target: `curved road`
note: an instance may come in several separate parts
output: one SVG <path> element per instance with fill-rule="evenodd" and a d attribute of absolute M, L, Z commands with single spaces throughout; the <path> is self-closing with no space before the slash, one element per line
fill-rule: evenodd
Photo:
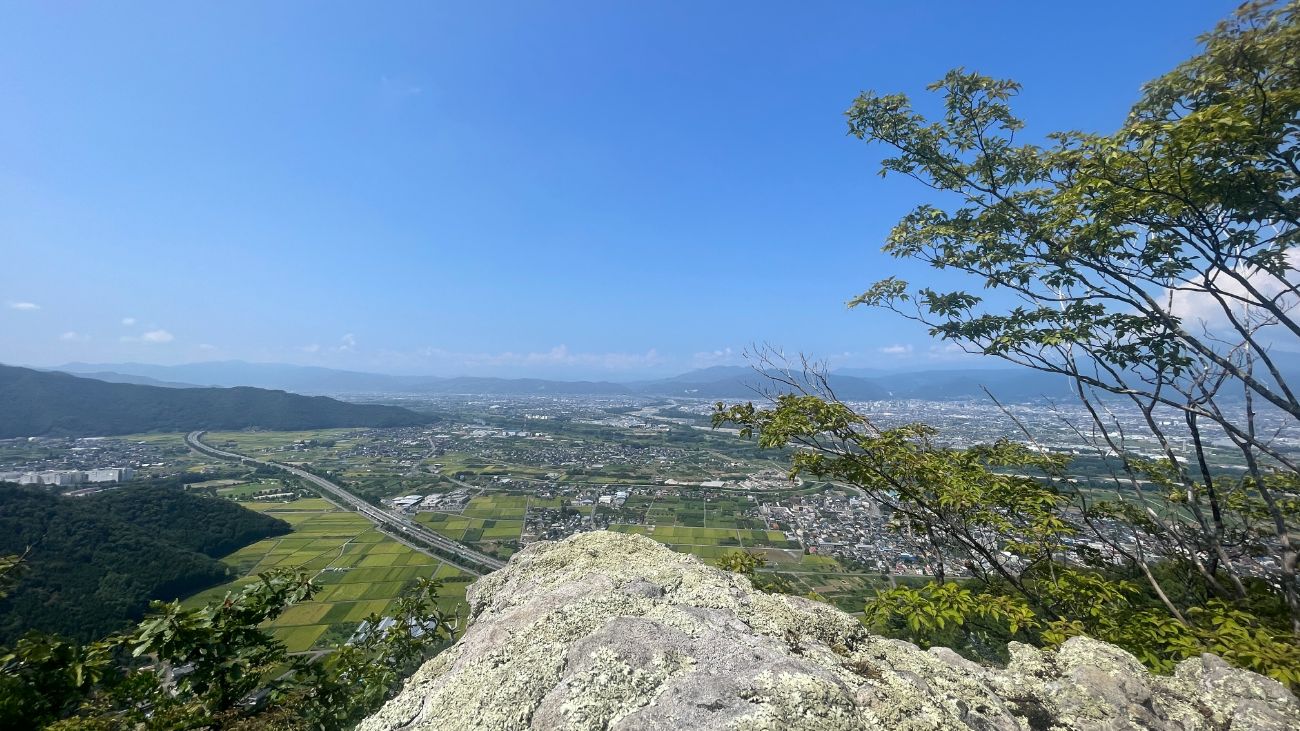
<path fill-rule="evenodd" d="M 445 560 L 474 575 L 482 575 L 503 567 L 505 562 L 497 558 L 481 553 L 432 531 L 403 516 L 369 504 L 331 481 L 296 467 L 217 449 L 200 441 L 205 431 L 195 431 L 188 434 L 185 439 L 188 446 L 198 452 L 221 459 L 239 460 L 286 471 L 311 483 L 333 499 L 351 508 L 377 525 L 386 527 L 408 539 L 418 540 L 443 553 L 451 554 L 452 558 L 441 556 Z"/>

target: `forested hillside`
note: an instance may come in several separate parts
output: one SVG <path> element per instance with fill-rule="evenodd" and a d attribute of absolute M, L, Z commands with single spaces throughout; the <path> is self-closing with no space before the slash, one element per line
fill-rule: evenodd
<path fill-rule="evenodd" d="M 186 493 L 180 486 L 167 483 L 132 487 L 80 498 L 60 497 L 40 488 L 0 484 L 0 555 L 18 555 L 31 548 L 16 587 L 0 604 L 0 645 L 11 643 L 26 630 L 36 629 L 85 640 L 102 636 L 140 618 L 151 599 L 172 599 L 228 579 L 227 568 L 215 558 L 260 539 L 289 532 L 290 525 L 223 500 Z"/>
<path fill-rule="evenodd" d="M 309 397 L 291 393 L 252 388 L 169 388 L 107 382 L 57 373 L 0 365 L 0 438 L 48 435 L 84 435 L 88 436 L 200 429 L 241 429 L 251 427 L 281 430 L 344 427 L 385 427 L 414 425 L 429 422 L 430 418 L 400 407 L 352 404 L 325 397 Z"/>

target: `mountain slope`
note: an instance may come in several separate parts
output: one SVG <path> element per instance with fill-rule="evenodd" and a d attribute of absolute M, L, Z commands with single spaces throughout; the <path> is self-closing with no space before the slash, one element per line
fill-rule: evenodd
<path fill-rule="evenodd" d="M 159 431 L 185 431 L 195 429 L 239 429 L 251 427 L 285 430 L 340 427 L 388 427 L 426 424 L 432 419 L 400 407 L 350 404 L 324 397 L 313 397 L 254 388 L 171 388 L 111 383 L 59 373 L 0 365 L 0 438 L 54 434 L 91 436 Z"/>
<path fill-rule="evenodd" d="M 1011 369 L 938 370 L 891 374 L 872 378 L 871 381 L 886 392 L 890 398 L 904 399 L 947 400 L 986 399 L 985 387 L 1000 401 L 1015 402 L 1031 401 L 1047 398 L 1061 400 L 1071 398 L 1071 381 L 1066 377 L 1025 368 Z"/>
<path fill-rule="evenodd" d="M 288 523 L 246 509 L 228 501 L 187 493 L 178 486 L 152 485 L 125 488 L 86 497 L 60 497 L 40 488 L 0 484 L 0 554 L 20 554 L 30 546 L 32 550 L 12 594 L 0 602 L 0 644 L 8 644 L 27 630 L 35 629 L 87 640 L 99 637 L 139 618 L 151 599 L 171 600 L 229 579 L 229 569 L 216 558 L 262 538 L 290 532 Z"/>
<path fill-rule="evenodd" d="M 687 397 L 710 399 L 755 399 L 755 387 L 770 388 L 771 384 L 748 366 L 714 366 L 663 378 L 629 382 L 548 380 L 531 378 L 405 376 L 379 374 L 283 364 L 225 361 L 169 366 L 130 363 L 114 364 L 69 363 L 57 369 L 85 376 L 95 372 L 115 374 L 104 380 L 157 379 L 172 385 L 194 383 L 281 389 L 297 393 L 333 394 L 400 393 L 404 394 L 652 396 Z M 872 368 L 843 368 L 831 373 L 831 384 L 839 397 L 847 400 L 910 399 L 947 401 L 988 399 L 982 387 L 987 387 L 999 399 L 1010 403 L 1071 398 L 1070 384 L 1067 378 L 1023 368 L 990 367 L 986 360 L 977 367 L 942 369 L 888 370 Z M 1280 352 L 1270 354 L 1291 384 L 1300 381 L 1300 354 Z M 1268 376 L 1262 373 L 1257 376 L 1268 382 Z"/>
<path fill-rule="evenodd" d="M 182 382 L 227 387 L 245 386 L 313 394 L 402 393 L 437 394 L 486 394 L 517 395 L 540 394 L 625 395 L 637 392 L 626 384 L 585 381 L 560 381 L 530 378 L 406 376 L 358 372 L 311 366 L 233 361 L 220 361 L 167 366 L 134 363 L 114 364 L 68 363 L 54 370 L 92 378 L 101 373 L 112 373 L 115 377 L 101 380 L 120 381 L 130 378 L 155 380 L 169 383 Z"/>
<path fill-rule="evenodd" d="M 647 395 L 705 398 L 745 399 L 758 398 L 760 393 L 790 391 L 789 387 L 771 380 L 750 368 L 736 367 L 716 367 L 693 372 L 667 379 L 639 384 L 638 392 Z M 829 384 L 839 398 L 851 400 L 870 400 L 887 397 L 886 391 L 867 379 L 831 374 L 828 379 Z"/>
<path fill-rule="evenodd" d="M 418 389 L 423 393 L 491 395 L 626 395 L 636 392 L 624 384 L 587 381 L 557 381 L 531 378 L 509 379 L 489 377 L 457 377 L 438 380 Z"/>
<path fill-rule="evenodd" d="M 424 376 L 396 376 L 334 369 L 321 367 L 271 363 L 253 363 L 241 361 L 209 361 L 177 365 L 160 365 L 136 363 L 104 364 L 70 363 L 60 366 L 56 370 L 83 376 L 95 377 L 93 373 L 106 372 L 157 380 L 220 387 L 244 386 L 313 394 L 391 392 L 417 390 L 444 379 Z"/>
<path fill-rule="evenodd" d="M 71 374 L 84 378 L 88 378 L 113 383 L 122 383 L 173 388 L 194 388 L 199 386 L 194 384 L 165 381 L 145 376 L 126 374 L 109 371 L 96 371 L 94 372 L 78 372 Z"/>

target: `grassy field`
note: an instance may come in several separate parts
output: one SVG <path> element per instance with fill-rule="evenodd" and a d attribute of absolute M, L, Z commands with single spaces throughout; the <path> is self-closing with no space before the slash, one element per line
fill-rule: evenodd
<path fill-rule="evenodd" d="M 761 553 L 769 565 L 784 567 L 798 565 L 805 559 L 819 557 L 805 556 L 798 544 L 786 540 L 782 532 L 753 529 L 706 528 L 686 526 L 658 525 L 653 526 L 639 525 L 613 524 L 609 529 L 613 531 L 643 535 L 665 544 L 679 552 L 692 554 L 709 563 L 714 563 L 728 552 L 747 551 Z"/>
<path fill-rule="evenodd" d="M 669 465 L 606 465 L 598 470 L 585 468 L 574 471 L 549 463 L 528 463 L 529 443 L 522 440 L 443 441 L 435 457 L 422 438 L 383 443 L 382 437 L 359 430 L 326 430 L 307 432 L 228 432 L 209 435 L 213 444 L 228 443 L 238 451 L 287 462 L 307 462 L 340 475 L 349 488 L 370 498 L 446 492 L 460 487 L 444 476 L 463 474 L 478 490 L 460 512 L 418 512 L 413 518 L 438 533 L 504 559 L 519 549 L 530 509 L 570 507 L 615 531 L 643 534 L 674 549 L 712 563 L 733 550 L 760 552 L 768 565 L 762 570 L 780 574 L 800 590 L 820 593 L 845 608 L 860 612 L 862 599 L 872 593 L 880 578 L 857 574 L 832 558 L 805 554 L 801 544 L 768 527 L 755 510 L 757 503 L 742 493 L 709 492 L 693 486 L 636 488 L 623 505 L 577 505 L 572 486 L 596 481 L 608 487 L 627 481 L 641 483 L 677 474 Z M 376 586 L 374 592 L 389 593 L 409 575 L 402 570 L 428 565 L 432 559 L 356 549 L 363 535 L 342 549 L 338 537 L 329 535 L 326 542 L 270 553 L 262 560 L 299 562 L 318 572 L 324 584 L 345 571 Z M 327 629 L 344 618 L 350 620 L 383 599 L 356 587 L 340 587 L 320 594 L 319 602 L 352 605 L 317 617 L 303 610 L 278 622 L 297 620 L 328 628 L 311 641 L 339 635 Z M 694 455 L 683 469 L 698 478 L 702 469 L 711 477 L 727 473 L 736 455 L 712 452 L 721 445 L 711 436 L 691 432 L 672 444 Z M 556 444 L 579 450 L 587 443 L 661 442 L 662 437 L 629 437 L 625 432 L 593 428 L 558 435 Z M 564 496 L 544 499 L 532 494 L 549 481 L 570 489 Z M 812 483 L 783 493 L 811 494 L 826 487 Z M 319 532 L 329 525 L 315 518 L 305 529 Z M 335 556 L 322 555 L 318 549 L 331 546 L 342 553 Z M 769 502 L 779 495 L 770 491 L 757 498 Z"/>
<path fill-rule="evenodd" d="M 431 529 L 451 539 L 469 544 L 502 557 L 507 557 L 514 552 L 513 545 L 520 540 L 524 524 L 524 516 L 532 498 L 524 495 L 490 494 L 472 498 L 461 513 L 425 512 L 416 514 L 416 520 L 426 525 Z"/>
<path fill-rule="evenodd" d="M 694 499 L 677 495 L 653 497 L 646 496 L 632 496 L 623 509 L 633 511 L 638 522 L 649 525 L 685 526 L 689 527 L 739 529 L 746 530 L 763 528 L 761 522 L 743 517 L 748 502 L 741 498 Z"/>
<path fill-rule="evenodd" d="M 222 598 L 226 593 L 256 580 L 255 574 L 275 568 L 289 567 L 308 571 L 322 588 L 313 601 L 293 606 L 269 625 L 274 633 L 293 653 L 330 645 L 331 638 L 346 637 L 359 622 L 370 614 L 382 615 L 416 578 L 435 576 L 445 581 L 439 605 L 451 611 L 463 600 L 465 589 L 472 577 L 432 557 L 409 548 L 380 533 L 364 517 L 339 509 L 322 499 L 308 499 L 285 503 L 245 503 L 245 507 L 282 519 L 294 526 L 291 534 L 257 542 L 226 556 L 223 560 L 241 575 L 234 581 L 184 599 L 185 606 L 197 606 Z"/>
<path fill-rule="evenodd" d="M 766 565 L 761 571 L 778 575 L 786 580 L 799 594 L 816 593 L 826 597 L 830 602 L 851 613 L 860 613 L 864 604 L 883 583 L 881 577 L 853 573 L 833 557 L 804 553 L 797 542 L 787 541 L 781 531 L 752 529 L 708 528 L 676 525 L 616 525 L 610 525 L 610 530 L 643 535 L 665 544 L 676 551 L 693 555 L 707 563 L 714 564 L 726 554 L 737 551 L 755 552 L 764 558 Z"/>
<path fill-rule="evenodd" d="M 469 517 L 500 519 L 522 520 L 530 498 L 524 495 L 490 494 L 472 498 L 462 514 Z"/>
<path fill-rule="evenodd" d="M 429 445 L 422 441 L 403 440 L 398 446 L 367 430 L 355 429 L 324 429 L 311 431 L 281 432 L 261 431 L 211 432 L 207 438 L 210 443 L 252 456 L 293 464 L 308 464 L 317 469 L 330 472 L 353 492 L 366 499 L 377 499 L 409 494 L 427 494 L 441 485 L 448 490 L 450 486 L 431 468 L 432 460 L 428 460 Z M 384 457 L 364 453 L 364 446 L 378 444 L 384 448 Z"/>
<path fill-rule="evenodd" d="M 188 484 L 186 489 L 195 490 L 214 490 L 218 496 L 234 500 L 246 500 L 255 499 L 258 494 L 271 494 L 280 493 L 290 489 L 283 480 L 271 478 L 249 480 L 241 479 L 217 479 Z"/>
<path fill-rule="evenodd" d="M 205 441 L 212 442 L 235 443 L 248 452 L 270 450 L 297 442 L 313 440 L 322 441 L 328 440 L 335 441 L 337 446 L 345 446 L 348 442 L 348 438 L 357 433 L 358 429 L 323 429 L 304 431 L 243 431 L 211 432 L 205 437 Z"/>

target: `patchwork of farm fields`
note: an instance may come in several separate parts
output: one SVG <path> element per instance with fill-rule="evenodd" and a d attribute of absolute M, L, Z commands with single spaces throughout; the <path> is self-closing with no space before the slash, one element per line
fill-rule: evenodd
<path fill-rule="evenodd" d="M 462 512 L 422 512 L 415 515 L 416 520 L 448 538 L 470 545 L 502 557 L 507 557 L 514 552 L 514 548 L 501 544 L 519 542 L 524 526 L 524 517 L 530 505 L 537 507 L 560 507 L 559 499 L 545 500 L 524 495 L 502 494 L 487 494 L 472 498 Z"/>
<path fill-rule="evenodd" d="M 633 522 L 649 525 L 683 526 L 705 528 L 721 528 L 746 530 L 761 529 L 765 527 L 761 520 L 746 517 L 745 512 L 749 505 L 743 498 L 726 497 L 706 499 L 677 495 L 632 495 L 621 510 L 633 518 Z"/>
<path fill-rule="evenodd" d="M 803 545 L 768 527 L 753 496 L 686 485 L 668 486 L 659 479 L 674 473 L 662 465 L 629 486 L 607 466 L 557 478 L 557 465 L 530 461 L 535 445 L 521 440 L 470 439 L 462 436 L 428 438 L 422 434 L 395 431 L 391 436 L 363 430 L 326 430 L 310 432 L 226 432 L 209 434 L 210 440 L 239 452 L 331 471 L 352 491 L 369 499 L 438 494 L 469 488 L 472 496 L 462 509 L 410 512 L 411 519 L 450 539 L 504 559 L 534 539 L 596 527 L 645 536 L 710 564 L 737 550 L 760 554 L 766 563 L 759 571 L 781 576 L 795 591 L 821 594 L 848 611 L 858 612 L 883 579 L 829 557 L 805 552 Z M 387 605 L 413 573 L 404 569 L 440 570 L 438 560 L 404 548 L 365 525 L 357 526 L 358 516 L 345 514 L 334 519 L 353 522 L 353 540 L 329 534 L 295 546 L 296 539 L 329 528 L 330 516 L 317 516 L 301 531 L 269 546 L 251 547 L 230 557 L 247 576 L 283 562 L 297 562 L 314 571 L 325 588 L 313 603 L 341 607 L 332 614 L 303 608 L 278 619 L 276 626 L 294 647 L 335 643 L 347 623 Z M 795 490 L 762 493 L 761 502 L 778 502 L 782 494 L 813 495 L 823 488 L 811 485 Z M 370 535 L 396 546 L 393 553 L 359 547 Z M 546 450 L 587 449 L 558 438 L 542 443 Z M 617 486 L 625 492 L 620 504 L 598 503 Z M 444 588 L 451 602 L 463 597 L 464 582 Z M 582 441 L 598 441 L 595 433 L 582 432 Z M 227 486 L 218 490 L 249 490 L 248 486 Z M 623 444 L 621 431 L 611 443 Z"/>
<path fill-rule="evenodd" d="M 787 540 L 783 532 L 758 528 L 740 527 L 757 521 L 736 520 L 737 505 L 710 506 L 711 518 L 716 517 L 715 527 L 701 527 L 690 502 L 675 498 L 658 498 L 664 505 L 652 505 L 652 498 L 636 495 L 629 503 L 640 502 L 633 510 L 644 514 L 653 513 L 659 524 L 641 524 L 634 515 L 623 515 L 635 522 L 609 524 L 609 530 L 646 535 L 679 551 L 694 554 L 710 562 L 731 551 L 744 550 L 762 552 L 770 564 L 799 565 L 807 558 L 798 542 Z M 415 515 L 416 520 L 448 538 L 505 556 L 513 551 L 501 547 L 499 543 L 520 540 L 528 510 L 560 508 L 561 498 L 544 499 L 526 495 L 499 493 L 475 495 L 461 512 L 420 512 Z M 603 506 L 579 506 L 578 510 L 590 516 L 594 510 L 610 510 Z M 698 515 L 704 514 L 701 502 Z"/>
<path fill-rule="evenodd" d="M 851 571 L 833 557 L 804 553 L 798 543 L 786 540 L 782 532 L 773 530 L 706 528 L 683 526 L 657 526 L 614 524 L 608 530 L 646 536 L 667 545 L 675 551 L 691 554 L 711 565 L 728 553 L 739 551 L 760 555 L 767 564 L 758 571 L 779 576 L 798 594 L 819 594 L 849 613 L 860 613 L 864 602 L 873 595 L 879 583 L 875 578 Z"/>
<path fill-rule="evenodd" d="M 359 515 L 338 508 L 323 499 L 305 499 L 287 503 L 243 503 L 246 507 L 286 521 L 293 526 L 293 533 L 248 545 L 222 559 L 242 576 L 238 579 L 187 598 L 183 604 L 195 607 L 221 598 L 228 592 L 256 581 L 256 574 L 275 568 L 295 568 L 309 572 L 322 588 L 312 600 L 289 608 L 268 626 L 292 653 L 334 646 L 346 640 L 359 622 L 371 614 L 382 615 L 418 577 L 435 577 L 445 581 L 438 604 L 445 610 L 455 610 L 463 601 L 465 590 L 472 577 L 433 557 L 410 548 L 375 530 L 373 524 Z"/>
<path fill-rule="evenodd" d="M 612 524 L 608 530 L 643 535 L 665 544 L 680 552 L 693 554 L 709 562 L 714 561 L 727 553 L 743 550 L 763 554 L 769 564 L 798 564 L 805 557 L 799 543 L 788 541 L 780 531 L 753 529 L 719 528 L 708 528 L 687 526 Z"/>

